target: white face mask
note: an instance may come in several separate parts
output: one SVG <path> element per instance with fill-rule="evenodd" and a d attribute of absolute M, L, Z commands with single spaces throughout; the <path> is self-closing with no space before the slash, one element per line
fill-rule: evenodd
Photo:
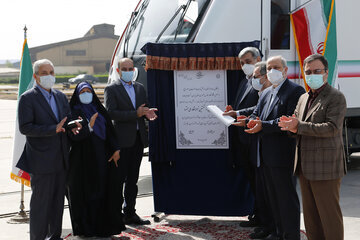
<path fill-rule="evenodd" d="M 44 88 L 49 90 L 50 89 L 54 86 L 55 82 L 56 81 L 55 76 L 51 75 L 47 75 L 45 76 L 40 76 L 40 85 Z"/>
<path fill-rule="evenodd" d="M 280 71 L 275 69 L 271 69 L 267 74 L 268 80 L 274 85 L 278 85 L 284 81 L 284 79 L 283 72 Z"/>
<path fill-rule="evenodd" d="M 261 79 L 259 78 L 253 78 L 252 81 L 252 86 L 255 90 L 260 91 L 262 89 L 263 85 L 261 82 Z"/>
<path fill-rule="evenodd" d="M 249 76 L 252 75 L 255 68 L 255 65 L 249 64 L 244 64 L 242 67 L 243 72 L 247 75 L 245 76 Z"/>

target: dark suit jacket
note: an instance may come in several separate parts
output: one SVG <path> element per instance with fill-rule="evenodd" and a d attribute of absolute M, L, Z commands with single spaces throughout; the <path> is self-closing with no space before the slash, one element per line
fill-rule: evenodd
<path fill-rule="evenodd" d="M 342 178 L 346 172 L 346 164 L 343 143 L 342 131 L 343 123 L 346 111 L 346 101 L 344 95 L 339 91 L 329 85 L 327 85 L 319 94 L 312 104 L 305 117 L 304 115 L 305 107 L 309 97 L 308 93 L 301 95 L 294 114 L 300 119 L 297 132 L 298 136 L 298 142 L 296 151 L 300 146 L 301 160 L 301 166 L 303 174 L 308 180 L 328 180 Z M 299 154 L 295 154 L 295 167 L 296 169 Z"/>
<path fill-rule="evenodd" d="M 256 105 L 259 98 L 258 91 L 254 89 L 249 81 L 244 77 L 241 82 L 240 82 L 238 91 L 234 102 L 233 107 L 236 110 L 238 110 L 254 106 Z"/>
<path fill-rule="evenodd" d="M 137 124 L 138 126 L 144 148 L 148 146 L 148 134 L 145 125 L 145 117 L 137 117 L 137 109 L 140 105 L 148 103 L 144 86 L 140 83 L 136 82 L 133 83 L 134 87 L 135 93 L 136 108 L 134 108 L 130 98 L 120 80 L 117 80 L 105 88 L 104 94 L 105 104 L 107 110 L 113 122 L 120 147 L 121 148 L 125 148 L 130 147 L 134 145 L 136 139 L 137 129 Z"/>
<path fill-rule="evenodd" d="M 271 105 L 269 106 L 272 90 L 272 87 L 265 89 L 260 98 L 256 108 L 250 118 L 260 117 L 262 121 L 262 129 L 258 134 L 260 145 L 260 153 L 262 157 L 262 161 L 268 166 L 275 167 L 293 167 L 293 161 L 295 153 L 295 139 L 290 137 L 287 132 L 281 131 L 278 126 L 279 118 L 283 115 L 292 116 L 299 98 L 305 91 L 303 87 L 286 79 L 282 86 L 280 88 Z M 267 112 L 268 106 L 269 110 Z"/>
<path fill-rule="evenodd" d="M 233 154 L 233 163 L 237 165 L 247 163 L 249 160 L 249 146 L 251 142 L 249 134 L 245 133 L 243 127 L 230 126 L 231 142 L 231 150 Z M 259 97 L 257 91 L 253 88 L 248 80 L 244 77 L 240 83 L 238 91 L 233 105 L 233 109 L 236 110 L 247 108 L 256 105 Z"/>
<path fill-rule="evenodd" d="M 26 136 L 26 141 L 24 150 L 17 165 L 17 167 L 29 173 L 36 174 L 45 174 L 54 173 L 66 169 L 68 166 L 68 161 L 69 143 L 66 133 L 56 133 L 56 125 L 65 117 L 70 117 L 70 108 L 66 96 L 62 93 L 54 89 L 52 90 L 54 94 L 55 100 L 57 105 L 59 120 L 57 120 L 50 106 L 40 91 L 39 87 L 36 86 L 22 94 L 19 101 L 18 112 L 19 129 L 22 134 Z"/>

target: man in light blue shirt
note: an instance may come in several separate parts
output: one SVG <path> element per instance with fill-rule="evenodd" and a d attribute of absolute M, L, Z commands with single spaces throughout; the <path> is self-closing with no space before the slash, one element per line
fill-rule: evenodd
<path fill-rule="evenodd" d="M 145 117 L 149 120 L 155 120 L 157 117 L 155 113 L 156 109 L 147 107 L 148 103 L 144 86 L 140 83 L 133 81 L 134 71 L 134 65 L 132 60 L 128 58 L 124 58 L 119 61 L 119 72 L 120 78 L 106 87 L 104 93 L 105 105 L 112 120 L 114 125 L 120 148 L 121 154 L 119 170 L 119 180 L 121 183 L 121 187 L 116 194 L 120 195 L 121 199 L 125 198 L 123 209 L 125 215 L 124 220 L 124 224 L 136 224 L 141 225 L 146 224 L 150 224 L 150 221 L 141 219 L 136 213 L 135 205 L 138 189 L 137 184 L 142 157 L 144 148 L 148 146 L 148 134 L 145 125 Z"/>

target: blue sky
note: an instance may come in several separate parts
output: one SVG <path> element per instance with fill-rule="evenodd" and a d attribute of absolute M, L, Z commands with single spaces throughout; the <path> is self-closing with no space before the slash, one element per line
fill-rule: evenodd
<path fill-rule="evenodd" d="M 0 19 L 0 29 L 1 33 L 0 44 L 0 60 L 13 59 L 20 59 L 24 37 L 23 29 L 26 23 L 28 30 L 28 44 L 30 48 L 56 42 L 82 37 L 93 25 L 106 23 L 115 25 L 115 34 L 120 35 L 137 3 L 138 0 L 53 0 L 33 0 L 29 1 L 19 0 L 13 0 L 9 1 L 1 1 L 0 6 L 1 10 Z"/>

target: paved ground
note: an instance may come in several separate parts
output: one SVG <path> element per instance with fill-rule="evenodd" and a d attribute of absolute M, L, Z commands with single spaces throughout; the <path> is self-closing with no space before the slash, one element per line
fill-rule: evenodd
<path fill-rule="evenodd" d="M 19 211 L 20 199 L 20 185 L 10 179 L 10 173 L 12 154 L 14 123 L 16 108 L 16 101 L 10 100 L 0 100 L 0 223 L 1 239 L 7 240 L 20 239 L 28 239 L 28 224 L 8 224 L 7 222 L 10 218 L 5 216 L 9 213 L 13 213 Z M 360 168 L 355 167 L 344 177 L 341 189 L 341 204 L 344 216 L 345 232 L 345 240 L 358 240 L 360 235 Z M 152 192 L 151 175 L 151 167 L 145 156 L 141 167 L 139 185 L 139 194 L 145 194 Z M 144 195 L 148 197 L 139 197 L 137 203 L 138 214 L 144 216 L 149 216 L 154 212 L 152 196 Z M 64 210 L 63 227 L 63 234 L 65 235 L 71 231 L 71 226 L 68 208 Z M 28 211 L 31 192 L 29 188 L 25 187 L 25 207 Z M 360 162 L 360 153 L 353 156 L 355 163 Z M 303 222 L 302 229 L 304 229 Z M 354 164 L 355 166 L 360 164 Z"/>

